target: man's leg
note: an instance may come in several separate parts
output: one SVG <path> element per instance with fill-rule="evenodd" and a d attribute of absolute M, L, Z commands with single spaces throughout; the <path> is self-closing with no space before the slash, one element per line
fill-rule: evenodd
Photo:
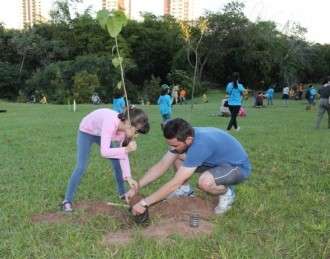
<path fill-rule="evenodd" d="M 219 201 L 218 205 L 215 209 L 215 214 L 222 214 L 231 208 L 231 204 L 234 202 L 235 196 L 234 192 L 230 186 L 240 183 L 246 179 L 246 175 L 240 167 L 233 166 L 226 164 L 213 168 L 206 171 L 200 176 L 198 184 L 201 189 L 212 194 L 219 195 Z"/>
<path fill-rule="evenodd" d="M 168 198 L 180 197 L 193 196 L 193 190 L 190 185 L 188 181 L 187 179 L 187 181 L 183 183 L 183 185 L 179 187 L 179 188 L 168 196 Z M 181 167 L 183 162 L 185 158 L 185 154 L 180 154 L 182 155 L 179 155 L 178 159 L 175 160 L 173 165 L 175 172 Z"/>
<path fill-rule="evenodd" d="M 320 127 L 321 121 L 324 114 L 326 110 L 324 106 L 320 103 L 318 112 L 316 124 L 316 128 L 319 129 Z"/>

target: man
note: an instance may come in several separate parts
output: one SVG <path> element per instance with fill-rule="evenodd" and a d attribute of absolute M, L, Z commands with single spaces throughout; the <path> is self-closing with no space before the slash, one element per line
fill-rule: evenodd
<path fill-rule="evenodd" d="M 215 214 L 222 214 L 231 208 L 231 205 L 234 201 L 235 195 L 231 186 L 239 183 L 243 181 L 250 175 L 251 169 L 251 165 L 248 156 L 239 142 L 229 134 L 219 129 L 214 128 L 200 127 L 193 128 L 189 123 L 182 119 L 179 118 L 168 121 L 164 126 L 163 132 L 167 143 L 171 148 L 158 163 L 151 167 L 138 183 L 139 188 L 146 186 L 157 179 L 165 173 L 172 165 L 176 165 L 177 171 L 174 177 L 155 192 L 134 205 L 132 210 L 135 215 L 142 214 L 147 207 L 166 198 L 175 191 L 182 185 L 192 176 L 194 172 L 201 173 L 198 182 L 199 188 L 207 192 L 215 195 L 219 195 L 219 203 L 215 210 Z M 136 194 L 137 189 L 131 189 L 126 195 L 127 201 Z"/>
<path fill-rule="evenodd" d="M 324 114 L 327 110 L 328 116 L 328 127 L 330 130 L 330 77 L 329 75 L 321 88 L 320 88 L 318 92 L 320 96 L 319 110 L 318 112 L 316 124 L 316 128 L 319 129 L 320 127 L 321 121 Z"/>

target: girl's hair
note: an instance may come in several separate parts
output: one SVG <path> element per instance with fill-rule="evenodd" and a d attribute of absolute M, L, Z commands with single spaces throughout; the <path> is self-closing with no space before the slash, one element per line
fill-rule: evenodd
<path fill-rule="evenodd" d="M 238 88 L 238 84 L 240 77 L 238 72 L 234 72 L 232 76 L 232 80 L 234 87 L 234 88 Z"/>
<path fill-rule="evenodd" d="M 131 125 L 135 127 L 136 127 L 138 133 L 144 134 L 148 133 L 150 129 L 150 126 L 148 121 L 148 117 L 146 113 L 141 109 L 134 107 L 129 107 L 129 110 L 126 109 L 123 113 L 118 114 L 118 118 L 122 121 L 124 121 L 128 120 L 128 113 L 129 111 L 130 121 Z"/>

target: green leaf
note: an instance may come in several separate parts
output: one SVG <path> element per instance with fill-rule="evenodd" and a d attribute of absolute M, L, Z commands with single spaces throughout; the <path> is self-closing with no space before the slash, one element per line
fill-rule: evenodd
<path fill-rule="evenodd" d="M 128 22 L 128 20 L 125 14 L 123 13 L 125 12 L 119 11 L 114 11 L 113 16 L 114 14 L 115 19 L 122 24 L 122 27 L 126 26 Z"/>
<path fill-rule="evenodd" d="M 111 37 L 116 38 L 119 34 L 122 28 L 122 24 L 120 20 L 118 20 L 113 16 L 109 16 L 107 22 L 107 28 L 109 33 Z"/>
<path fill-rule="evenodd" d="M 109 15 L 109 11 L 105 9 L 102 10 L 98 12 L 97 11 L 97 16 L 96 18 L 100 25 L 103 29 L 106 29 L 106 26 Z"/>
<path fill-rule="evenodd" d="M 123 62 L 123 58 L 121 56 L 120 58 L 116 57 L 112 59 L 112 62 L 113 66 L 117 68 L 120 64 L 121 63 Z"/>
<path fill-rule="evenodd" d="M 122 81 L 120 81 L 118 82 L 116 87 L 118 88 L 116 89 L 121 89 L 122 87 Z"/>

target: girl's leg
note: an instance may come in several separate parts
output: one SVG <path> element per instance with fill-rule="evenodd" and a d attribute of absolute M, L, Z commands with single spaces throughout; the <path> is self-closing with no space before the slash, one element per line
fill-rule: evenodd
<path fill-rule="evenodd" d="M 230 106 L 228 107 L 231 113 L 231 117 L 229 123 L 227 127 L 227 130 L 231 130 L 232 127 L 234 122 L 234 107 L 232 106 Z"/>
<path fill-rule="evenodd" d="M 81 178 L 84 174 L 88 163 L 91 146 L 95 141 L 95 136 L 90 135 L 79 131 L 78 133 L 77 140 L 77 161 L 76 166 L 74 170 L 68 183 L 64 201 L 72 203 L 76 190 L 80 182 Z"/>
<path fill-rule="evenodd" d="M 117 186 L 117 191 L 119 195 L 120 196 L 124 195 L 126 191 L 125 190 L 125 184 L 123 179 L 122 172 L 120 164 L 120 161 L 117 159 L 110 159 L 112 165 L 113 171 L 114 169 L 114 174 L 113 174 L 115 178 Z M 114 141 L 111 143 L 111 147 L 116 148 L 114 147 L 119 147 L 119 143 Z"/>
<path fill-rule="evenodd" d="M 237 117 L 239 112 L 240 106 L 234 106 L 233 113 L 233 125 L 236 130 L 238 128 L 237 123 Z"/>

